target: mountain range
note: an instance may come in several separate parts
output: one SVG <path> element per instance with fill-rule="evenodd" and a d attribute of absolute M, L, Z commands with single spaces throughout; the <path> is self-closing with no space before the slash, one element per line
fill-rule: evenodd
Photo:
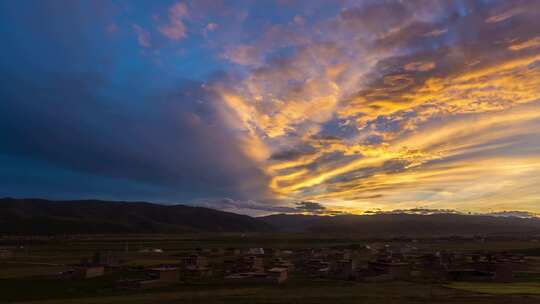
<path fill-rule="evenodd" d="M 5 198 L 0 200 L 0 234 L 92 234 L 125 233 L 193 233 L 197 232 L 268 233 L 299 233 L 374 236 L 378 237 L 399 236 L 438 236 L 461 235 L 533 235 L 540 234 L 540 218 L 499 217 L 484 215 L 438 214 L 425 215 L 407 214 L 344 215 L 328 216 L 289 214 L 279 214 L 262 217 L 252 217 L 206 208 L 181 205 L 164 205 L 142 202 L 117 202 L 94 200 L 53 201 L 40 199 L 19 199 Z"/>
<path fill-rule="evenodd" d="M 392 213 L 392 214 L 358 215 L 321 216 L 305 215 L 273 215 L 262 218 L 264 222 L 289 232 L 349 235 L 361 235 L 378 237 L 399 236 L 440 236 L 463 235 L 531 235 L 540 234 L 540 218 L 499 217 L 486 215 L 440 214 L 421 215 L 416 214 Z"/>
<path fill-rule="evenodd" d="M 205 208 L 180 205 L 164 205 L 141 202 L 116 202 L 93 200 L 59 201 L 53 201 L 38 199 L 14 199 L 6 198 L 0 200 L 0 233 L 9 234 L 85 234 L 120 233 L 177 233 L 200 232 L 268 232 L 273 230 L 272 226 L 257 219 L 247 216 Z"/>

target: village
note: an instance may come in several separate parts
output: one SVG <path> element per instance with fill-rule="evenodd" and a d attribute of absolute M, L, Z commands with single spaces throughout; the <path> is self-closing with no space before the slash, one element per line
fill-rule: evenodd
<path fill-rule="evenodd" d="M 196 279 L 218 277 L 227 282 L 235 282 L 241 284 L 259 283 L 278 284 L 285 283 L 291 276 L 300 275 L 315 279 L 327 279 L 375 282 L 398 280 L 417 280 L 441 282 L 458 281 L 513 282 L 515 272 L 528 271 L 529 267 L 525 256 L 506 253 L 483 253 L 460 254 L 448 252 L 417 252 L 413 246 L 397 247 L 381 244 L 376 244 L 358 248 L 324 248 L 296 250 L 284 250 L 272 248 L 251 248 L 242 250 L 233 248 L 195 249 L 192 253 L 179 257 L 178 264 L 157 265 L 143 269 L 139 268 L 132 270 L 146 273 L 147 279 L 118 281 L 118 288 L 151 288 Z M 122 263 L 113 253 L 96 253 L 93 258 L 76 266 L 70 275 L 87 278 L 103 275 L 106 270 L 121 267 Z M 152 254 L 159 254 L 160 250 L 155 250 Z"/>
<path fill-rule="evenodd" d="M 537 260 L 524 255 L 502 251 L 492 251 L 482 250 L 467 252 L 440 250 L 433 246 L 427 247 L 420 245 L 416 239 L 397 244 L 381 242 L 324 247 L 302 248 L 274 248 L 270 247 L 226 248 L 219 247 L 186 249 L 179 252 L 172 252 L 159 248 L 142 248 L 129 252 L 128 247 L 123 251 L 106 250 L 89 253 L 77 263 L 64 264 L 65 271 L 43 274 L 43 279 L 73 280 L 92 279 L 112 273 L 128 274 L 114 282 L 114 288 L 123 289 L 151 289 L 194 281 L 219 280 L 226 284 L 282 284 L 295 277 L 300 277 L 312 280 L 341 280 L 371 283 L 395 281 L 411 281 L 441 283 L 456 282 L 513 282 L 535 274 Z M 14 247 L 1 247 L 0 252 L 0 261 L 12 260 L 21 263 L 25 262 L 14 258 L 21 249 Z M 146 261 L 139 265 L 138 260 Z"/>
<path fill-rule="evenodd" d="M 383 290 L 388 290 L 400 297 L 404 292 L 420 302 L 434 298 L 447 299 L 473 296 L 480 300 L 477 288 L 486 286 L 498 292 L 518 292 L 536 295 L 540 274 L 539 242 L 537 237 L 517 238 L 513 239 L 480 237 L 416 239 L 412 238 L 370 239 L 300 236 L 229 235 L 225 236 L 138 236 L 126 235 L 108 236 L 59 235 L 34 237 L 0 236 L 0 304 L 3 299 L 10 303 L 25 299 L 29 301 L 45 298 L 74 299 L 114 296 L 120 300 L 127 295 L 140 298 L 140 303 L 145 303 L 145 295 L 166 294 L 182 299 L 189 295 L 194 302 L 210 300 L 214 297 L 234 299 L 243 294 L 246 301 L 253 299 L 252 290 L 258 290 L 262 303 L 268 298 L 283 298 L 280 302 L 287 302 L 308 290 L 316 289 L 305 296 L 314 300 L 327 298 L 331 289 L 333 298 L 348 293 L 350 302 L 359 297 L 373 297 L 375 302 L 387 296 Z M 21 292 L 23 286 L 33 286 L 31 293 Z M 486 296 L 487 303 L 492 300 Z"/>

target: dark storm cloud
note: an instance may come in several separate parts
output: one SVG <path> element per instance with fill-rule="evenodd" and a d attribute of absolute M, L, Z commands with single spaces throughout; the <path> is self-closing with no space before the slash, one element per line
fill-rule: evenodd
<path fill-rule="evenodd" d="M 118 101 L 98 99 L 94 92 L 99 90 L 99 82 L 91 78 L 60 78 L 48 81 L 44 80 L 37 84 L 26 82 L 4 72 L 2 82 L 2 103 L 0 107 L 0 145 L 2 152 L 34 159 L 40 159 L 63 167 L 96 175 L 137 181 L 174 188 L 176 192 L 195 197 L 202 193 L 237 194 L 252 187 L 256 189 L 259 185 L 250 185 L 234 178 L 238 176 L 257 178 L 259 174 L 235 147 L 232 134 L 228 133 L 216 116 L 209 101 L 213 98 L 202 89 L 200 83 L 186 83 L 175 92 L 143 98 L 139 107 L 127 106 Z M 240 184 L 247 185 L 246 189 L 242 189 Z"/>
<path fill-rule="evenodd" d="M 147 198 L 159 201 L 182 201 L 204 196 L 223 196 L 242 197 L 265 193 L 263 174 L 238 149 L 233 134 L 223 124 L 215 111 L 214 96 L 205 89 L 202 82 L 178 77 L 168 79 L 165 85 L 154 81 L 163 76 L 142 60 L 138 52 L 123 51 L 124 46 L 109 40 L 106 27 L 111 21 L 107 14 L 116 10 L 113 4 L 102 5 L 69 1 L 34 3 L 40 10 L 23 3 L 3 8 L 4 23 L 11 22 L 14 31 L 1 33 L 6 43 L 0 65 L 0 155 L 2 159 L 20 162 L 18 166 L 1 165 L 0 180 L 19 180 L 19 183 L 4 183 L 0 189 L 2 195 L 35 195 L 55 197 L 69 196 L 75 198 L 86 196 L 115 198 L 136 197 L 136 193 L 145 192 Z M 144 75 L 129 75 L 131 71 L 144 70 Z M 24 167 L 24 162 L 36 164 L 32 168 Z"/>
<path fill-rule="evenodd" d="M 326 207 L 319 203 L 306 201 L 304 201 L 302 202 L 296 203 L 296 209 L 300 211 L 302 211 L 316 213 L 322 212 L 326 210 Z"/>
<path fill-rule="evenodd" d="M 333 210 L 317 202 L 305 201 L 300 202 L 296 203 L 296 207 L 295 207 L 293 212 L 297 212 L 310 214 L 315 215 L 338 215 L 343 214 L 343 212 L 338 210 Z"/>
<path fill-rule="evenodd" d="M 266 215 L 276 213 L 293 213 L 299 211 L 294 208 L 281 205 L 274 201 L 239 200 L 235 200 L 230 198 L 211 198 L 209 199 L 198 199 L 191 202 L 195 205 L 202 207 L 218 209 L 232 212 L 243 213 L 255 216 Z"/>
<path fill-rule="evenodd" d="M 512 210 L 503 204 L 521 193 L 523 208 L 537 208 L 534 186 L 538 175 L 538 98 L 540 33 L 539 2 L 531 1 L 317 1 L 277 3 L 254 1 L 239 2 L 215 1 L 128 2 L 40 1 L 0 2 L 0 23 L 4 54 L 0 58 L 0 157 L 2 164 L 0 192 L 83 195 L 149 197 L 155 200 L 206 199 L 203 203 L 227 209 L 296 212 L 294 202 L 305 201 L 344 210 L 365 210 L 373 206 L 402 210 L 429 199 L 436 208 L 473 206 L 477 209 Z M 513 180 L 513 189 L 505 183 Z"/>

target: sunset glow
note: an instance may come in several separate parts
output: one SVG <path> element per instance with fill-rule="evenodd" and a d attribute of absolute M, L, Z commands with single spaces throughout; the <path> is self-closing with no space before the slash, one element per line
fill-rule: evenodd
<path fill-rule="evenodd" d="M 239 1 L 200 1 L 142 2 L 140 6 L 131 1 L 68 3 L 72 15 L 61 14 L 56 1 L 37 2 L 40 9 L 5 1 L 0 8 L 1 26 L 13 28 L 13 33 L 1 32 L 7 48 L 0 65 L 3 76 L 0 107 L 0 194 L 4 196 L 41 196 L 55 198 L 92 197 L 128 200 L 150 200 L 167 203 L 179 202 L 253 214 L 294 211 L 298 201 L 318 202 L 330 212 L 362 213 L 371 210 L 425 208 L 480 212 L 511 210 L 540 211 L 540 1 L 413 1 Z M 55 36 L 55 43 L 42 44 L 46 36 Z M 14 35 L 25 36 L 15 42 Z"/>

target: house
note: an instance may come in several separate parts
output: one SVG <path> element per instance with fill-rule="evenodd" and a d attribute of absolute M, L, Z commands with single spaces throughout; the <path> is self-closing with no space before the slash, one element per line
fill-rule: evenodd
<path fill-rule="evenodd" d="M 71 277 L 73 278 L 80 279 L 86 279 L 98 277 L 104 275 L 104 267 L 102 266 L 79 266 L 74 269 L 71 273 Z"/>
<path fill-rule="evenodd" d="M 264 254 L 265 256 L 270 257 L 278 257 L 280 254 L 280 249 L 276 248 L 263 248 Z"/>
<path fill-rule="evenodd" d="M 285 282 L 288 278 L 288 273 L 287 268 L 273 267 L 275 268 L 272 268 L 267 271 L 269 279 L 271 280 L 275 280 L 278 284 Z"/>
<path fill-rule="evenodd" d="M 247 248 L 246 254 L 251 255 L 264 255 L 265 253 L 264 249 L 262 248 L 249 248 L 248 250 Z"/>
<path fill-rule="evenodd" d="M 180 278 L 179 273 L 179 269 L 175 267 L 159 267 L 157 268 L 152 268 L 148 270 L 152 273 L 153 273 L 156 278 L 161 282 L 175 282 L 179 281 Z"/>
<path fill-rule="evenodd" d="M 195 277 L 207 277 L 212 275 L 212 269 L 208 267 L 208 260 L 205 256 L 197 255 L 199 254 L 194 254 L 183 258 L 182 263 L 185 274 Z"/>
<path fill-rule="evenodd" d="M 137 252 L 141 253 L 146 254 L 162 254 L 163 252 L 163 250 L 159 248 L 143 248 L 145 249 L 141 249 Z"/>
<path fill-rule="evenodd" d="M 327 258 L 332 254 L 332 250 L 329 248 L 316 248 L 311 250 L 311 256 L 315 258 Z"/>
<path fill-rule="evenodd" d="M 294 254 L 294 252 L 290 250 L 280 250 L 280 254 L 278 255 L 283 256 L 289 256 Z"/>
<path fill-rule="evenodd" d="M 224 259 L 223 262 L 223 270 L 226 275 L 228 274 L 237 273 L 242 271 L 242 266 L 237 259 L 232 259 L 228 258 L 230 259 Z"/>
<path fill-rule="evenodd" d="M 346 279 L 350 279 L 355 276 L 354 275 L 355 265 L 354 261 L 350 259 L 342 259 L 344 260 L 339 260 L 335 262 L 332 266 L 331 273 L 334 278 L 343 279 L 348 280 Z"/>
<path fill-rule="evenodd" d="M 182 259 L 182 263 L 185 268 L 199 268 L 208 266 L 208 259 L 204 256 L 196 254 L 192 254 Z"/>
<path fill-rule="evenodd" d="M 226 254 L 229 255 L 239 255 L 241 254 L 241 250 L 237 248 L 227 248 L 226 250 Z"/>
<path fill-rule="evenodd" d="M 276 267 L 282 268 L 286 268 L 288 272 L 290 272 L 294 271 L 295 267 L 293 263 L 289 261 L 280 258 L 276 258 L 273 262 L 273 266 Z"/>
<path fill-rule="evenodd" d="M 320 259 L 312 259 L 308 261 L 306 265 L 304 265 L 305 269 L 311 276 L 320 277 L 326 277 L 328 276 L 330 272 L 330 268 L 331 264 L 330 263 Z"/>
<path fill-rule="evenodd" d="M 249 273 L 252 272 L 259 273 L 264 272 L 264 259 L 259 256 L 245 256 L 241 258 L 229 258 L 223 260 L 223 269 L 225 274 Z"/>
<path fill-rule="evenodd" d="M 264 261 L 262 257 L 256 256 L 247 256 L 249 257 L 244 257 L 243 262 L 245 266 L 248 271 L 257 272 L 263 272 L 264 270 Z"/>

